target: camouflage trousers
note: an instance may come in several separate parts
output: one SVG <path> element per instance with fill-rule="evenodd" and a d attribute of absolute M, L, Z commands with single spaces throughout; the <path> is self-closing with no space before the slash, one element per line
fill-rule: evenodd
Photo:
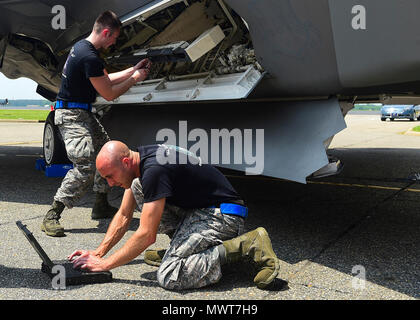
<path fill-rule="evenodd" d="M 104 193 L 108 191 L 109 187 L 105 179 L 102 178 L 96 170 L 96 155 L 104 144 L 110 140 L 104 128 L 92 113 L 81 109 L 57 109 L 55 112 L 55 123 L 58 127 L 63 138 L 68 158 L 73 164 L 73 169 L 68 171 L 53 199 L 64 203 L 67 208 L 72 208 L 83 195 L 85 195 L 89 187 L 93 185 L 93 191 Z"/>
<path fill-rule="evenodd" d="M 184 209 L 170 204 L 166 204 L 160 223 L 158 232 L 166 234 L 171 238 L 170 246 L 163 258 L 157 273 L 157 279 L 160 286 L 167 289 L 177 290 L 203 287 L 218 282 L 222 275 L 218 246 L 224 241 L 241 235 L 244 231 L 244 219 L 237 216 L 222 214 L 218 208 Z M 140 211 L 144 200 L 141 183 L 137 177 L 133 182 L 131 188 Z"/>

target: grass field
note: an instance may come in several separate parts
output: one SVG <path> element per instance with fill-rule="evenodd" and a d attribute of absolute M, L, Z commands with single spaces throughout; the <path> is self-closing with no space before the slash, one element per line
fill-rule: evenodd
<path fill-rule="evenodd" d="M 48 110 L 16 110 L 4 109 L 0 109 L 0 119 L 12 119 L 17 120 L 21 119 L 26 120 L 38 120 L 45 121 L 50 111 Z M 356 103 L 354 110 L 380 110 L 381 106 L 379 105 L 357 105 Z"/>
<path fill-rule="evenodd" d="M 6 110 L 0 110 L 0 119 L 22 120 L 38 120 L 45 121 L 50 111 L 48 110 L 10 110 L 4 109 Z"/>
<path fill-rule="evenodd" d="M 354 106 L 354 110 L 358 110 L 373 111 L 379 111 L 381 109 L 382 105 L 376 104 L 355 104 Z"/>

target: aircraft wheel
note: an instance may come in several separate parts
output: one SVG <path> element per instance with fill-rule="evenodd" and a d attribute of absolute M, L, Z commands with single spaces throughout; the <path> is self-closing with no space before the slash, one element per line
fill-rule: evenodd
<path fill-rule="evenodd" d="M 44 126 L 43 141 L 43 152 L 45 161 L 47 165 L 56 164 L 64 164 L 71 163 L 67 156 L 63 140 L 60 133 L 58 127 L 54 123 L 54 112 L 50 112 L 47 118 Z"/>

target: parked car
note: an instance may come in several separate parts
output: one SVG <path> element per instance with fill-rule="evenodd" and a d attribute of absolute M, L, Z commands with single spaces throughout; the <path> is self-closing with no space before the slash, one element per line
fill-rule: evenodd
<path fill-rule="evenodd" d="M 410 121 L 419 120 L 420 120 L 420 106 L 418 105 L 384 105 L 381 109 L 381 121 L 385 121 L 388 117 L 392 122 L 395 119 L 409 119 Z"/>

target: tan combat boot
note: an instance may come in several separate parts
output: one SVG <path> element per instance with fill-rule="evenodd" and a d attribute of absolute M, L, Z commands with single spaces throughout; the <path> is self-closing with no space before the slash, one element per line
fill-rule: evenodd
<path fill-rule="evenodd" d="M 45 216 L 41 226 L 41 230 L 47 234 L 49 236 L 56 237 L 60 237 L 64 236 L 64 228 L 60 225 L 59 220 L 61 216 L 62 211 L 64 210 L 65 206 L 62 202 L 54 200 L 51 209 L 47 212 L 46 216 Z"/>
<path fill-rule="evenodd" d="M 156 249 L 154 250 L 146 250 L 144 256 L 144 260 L 146 264 L 159 267 L 166 252 L 166 250 L 162 249 Z"/>
<path fill-rule="evenodd" d="M 263 289 L 273 282 L 279 271 L 279 262 L 277 257 L 273 250 L 271 242 L 267 232 L 264 228 L 260 227 L 233 239 L 222 242 L 222 244 L 225 250 L 225 258 L 227 263 L 235 262 L 247 257 L 251 258 L 257 266 L 259 271 L 255 277 L 254 282 L 258 288 Z"/>

